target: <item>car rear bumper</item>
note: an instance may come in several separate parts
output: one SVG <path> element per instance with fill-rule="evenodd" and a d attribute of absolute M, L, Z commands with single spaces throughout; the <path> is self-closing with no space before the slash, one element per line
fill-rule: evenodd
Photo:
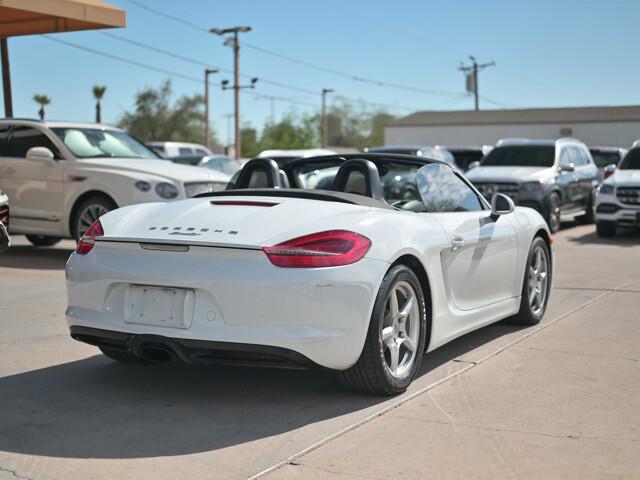
<path fill-rule="evenodd" d="M 274 267 L 261 250 L 253 250 L 207 247 L 191 247 L 188 252 L 148 251 L 134 243 L 98 242 L 95 248 L 85 256 L 72 254 L 66 268 L 68 305 L 66 316 L 69 328 L 82 327 L 123 334 L 135 338 L 163 337 L 171 344 L 180 341 L 199 341 L 268 347 L 294 352 L 323 367 L 342 370 L 348 368 L 356 362 L 361 352 L 378 288 L 389 265 L 384 262 L 367 258 L 349 266 L 314 269 L 292 269 Z M 188 317 L 179 328 L 164 325 L 136 323 L 131 317 L 131 290 L 147 286 L 191 291 Z"/>

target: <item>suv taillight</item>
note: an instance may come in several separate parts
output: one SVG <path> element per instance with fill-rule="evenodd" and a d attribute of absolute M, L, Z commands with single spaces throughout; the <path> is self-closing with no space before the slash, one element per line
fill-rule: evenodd
<path fill-rule="evenodd" d="M 92 250 L 95 245 L 96 238 L 104 235 L 103 227 L 98 219 L 87 229 L 79 241 L 76 249 L 76 253 L 80 255 L 86 255 Z"/>
<path fill-rule="evenodd" d="M 343 230 L 332 230 L 312 234 L 300 237 L 272 246 L 264 246 L 263 250 L 273 265 L 288 268 L 313 268 L 339 266 L 352 264 L 362 259 L 371 246 L 371 241 L 366 237 L 354 232 Z"/>

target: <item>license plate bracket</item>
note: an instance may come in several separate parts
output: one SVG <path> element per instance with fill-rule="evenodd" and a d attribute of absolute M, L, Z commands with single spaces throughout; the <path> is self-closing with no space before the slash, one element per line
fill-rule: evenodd
<path fill-rule="evenodd" d="M 140 285 L 130 285 L 125 295 L 124 316 L 125 323 L 184 329 L 190 328 L 193 316 L 195 297 L 194 291 L 189 289 Z"/>

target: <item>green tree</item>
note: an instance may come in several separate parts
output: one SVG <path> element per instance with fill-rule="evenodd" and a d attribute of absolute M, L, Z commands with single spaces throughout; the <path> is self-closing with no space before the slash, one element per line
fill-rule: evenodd
<path fill-rule="evenodd" d="M 40 109 L 38 111 L 39 116 L 41 120 L 44 120 L 45 116 L 45 108 L 43 108 L 51 103 L 51 98 L 46 95 L 41 95 L 37 94 L 33 96 L 33 99 L 36 103 L 40 105 Z"/>
<path fill-rule="evenodd" d="M 204 144 L 204 103 L 202 95 L 184 96 L 178 98 L 175 102 L 171 102 L 172 92 L 171 83 L 168 79 L 157 89 L 148 87 L 136 94 L 135 107 L 132 112 L 125 112 L 118 123 L 121 128 L 125 129 L 143 141 L 180 141 Z M 214 133 L 212 132 L 212 144 L 217 144 Z"/>
<path fill-rule="evenodd" d="M 304 118 L 297 118 L 293 114 L 289 114 L 278 122 L 267 122 L 262 132 L 259 144 L 261 150 L 272 149 L 298 149 L 311 148 L 315 145 L 316 135 L 312 127 L 313 123 Z"/>
<path fill-rule="evenodd" d="M 101 101 L 106 91 L 107 87 L 105 86 L 94 85 L 92 89 L 93 95 L 96 101 L 95 110 L 95 123 L 101 123 Z"/>
<path fill-rule="evenodd" d="M 258 139 L 257 131 L 248 124 L 245 124 L 241 129 L 241 156 L 244 158 L 252 158 L 256 156 L 260 151 L 260 147 Z"/>

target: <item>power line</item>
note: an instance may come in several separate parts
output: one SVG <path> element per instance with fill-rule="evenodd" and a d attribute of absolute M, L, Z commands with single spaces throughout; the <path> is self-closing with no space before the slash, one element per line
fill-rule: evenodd
<path fill-rule="evenodd" d="M 358 82 L 372 84 L 377 86 L 431 95 L 448 96 L 454 96 L 458 97 L 465 94 L 459 92 L 429 89 L 389 82 L 356 75 L 313 63 L 267 49 L 247 42 L 243 42 L 244 47 L 287 61 L 320 71 L 332 74 Z M 174 21 L 200 32 L 209 34 L 208 30 L 183 18 L 172 15 L 151 7 L 137 0 L 123 0 L 164 18 L 170 20 Z"/>

